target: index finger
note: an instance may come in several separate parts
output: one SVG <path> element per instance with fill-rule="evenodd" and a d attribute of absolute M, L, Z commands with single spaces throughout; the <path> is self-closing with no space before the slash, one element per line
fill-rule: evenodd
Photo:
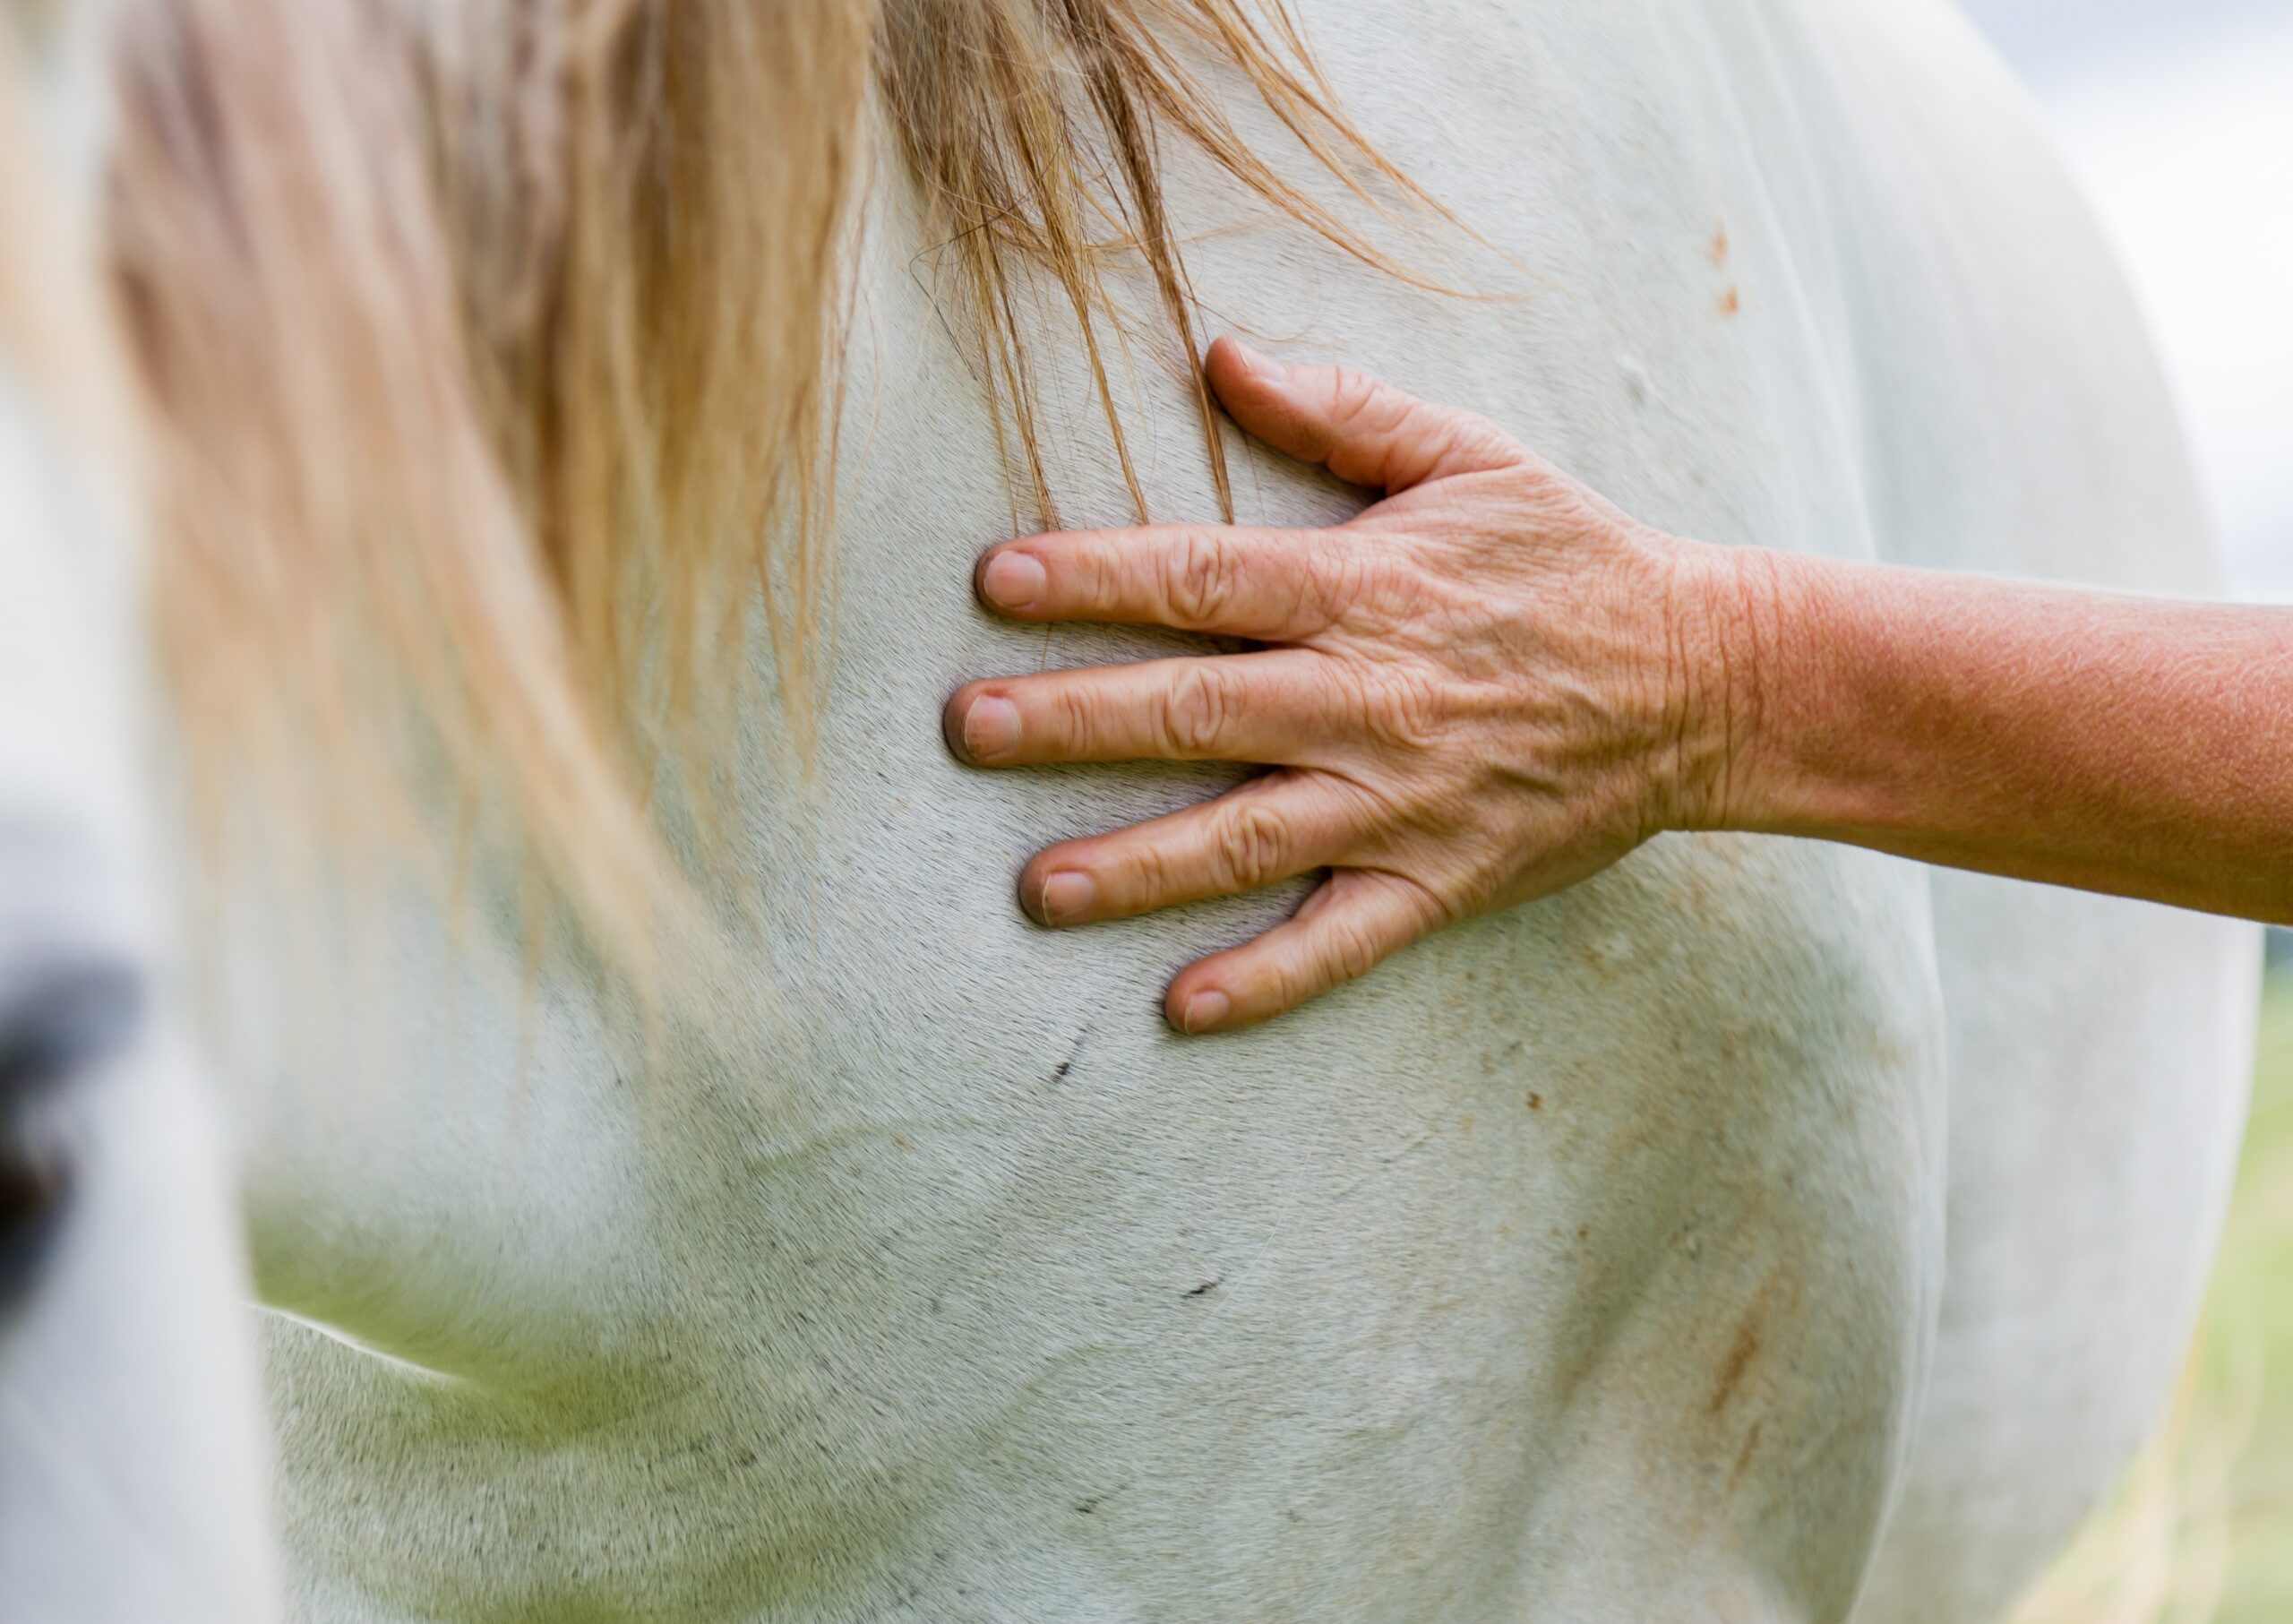
<path fill-rule="evenodd" d="M 1121 529 L 1049 533 L 999 545 L 983 554 L 975 575 L 979 595 L 990 608 L 1011 617 L 1031 621 L 1078 620 L 1162 626 L 1269 642 L 1298 642 L 1327 630 L 1337 617 L 1335 571 L 1327 567 L 1332 542 L 1327 532 L 1241 527 L 1165 525 Z"/>
<path fill-rule="evenodd" d="M 1322 465 L 1342 480 L 1395 494 L 1432 480 L 1516 466 L 1525 460 L 1522 447 L 1492 424 L 1469 413 L 1424 401 L 1353 367 L 1279 363 L 1250 350 L 1231 337 L 1220 337 L 1206 357 L 1206 376 L 1220 400 L 1241 428 L 1287 454 Z"/>

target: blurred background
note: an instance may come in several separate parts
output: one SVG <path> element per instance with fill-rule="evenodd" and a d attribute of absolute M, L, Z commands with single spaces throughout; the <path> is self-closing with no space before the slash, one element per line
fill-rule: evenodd
<path fill-rule="evenodd" d="M 2293 603 L 2293 0 L 1961 0 L 2031 89 L 2121 253 L 2145 305 L 2192 441 L 2236 593 L 2250 599 Z M 2293 1620 L 2293 963 L 2280 934 L 2261 1027 L 2253 1119 L 2221 1257 L 2185 1386 L 2155 1444 L 2078 1544 L 2019 1615 L 2017 1624 L 2277 1624 Z"/>
<path fill-rule="evenodd" d="M 2145 304 L 2188 425 L 2237 591 L 2247 597 L 2293 602 L 2293 0 L 1962 0 L 1963 6 L 2031 89 L 2124 257 Z"/>

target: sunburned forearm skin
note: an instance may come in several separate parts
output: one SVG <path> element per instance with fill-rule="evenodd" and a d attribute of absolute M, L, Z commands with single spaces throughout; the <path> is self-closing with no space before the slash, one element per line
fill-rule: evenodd
<path fill-rule="evenodd" d="M 1712 618 L 1697 726 L 1718 730 L 1705 783 L 1688 796 L 1683 823 L 1848 841 L 1929 862 L 2280 922 L 2293 921 L 2293 610 L 2178 603 L 1749 551 L 1708 555 Z"/>
<path fill-rule="evenodd" d="M 1015 620 L 1150 623 L 1252 640 L 1253 651 L 972 682 L 949 701 L 949 747 L 975 767 L 1155 758 L 1254 762 L 1271 770 L 1204 806 L 1040 852 L 1019 877 L 1020 905 L 1045 926 L 1091 924 L 1321 872 L 1326 876 L 1292 920 L 1181 971 L 1166 992 L 1166 1014 L 1184 1032 L 1222 1031 L 1278 1015 L 1453 921 L 1533 899 L 1589 877 L 1665 829 L 1736 829 L 1845 840 L 1928 861 L 2284 921 L 2293 907 L 2293 612 L 2145 601 L 1686 542 L 1642 526 L 1481 419 L 1425 403 L 1344 368 L 1276 365 L 1222 339 L 1206 362 L 1211 385 L 1243 429 L 1384 496 L 1346 524 L 1319 529 L 1171 527 L 1027 537 L 989 550 L 976 575 L 982 600 Z"/>

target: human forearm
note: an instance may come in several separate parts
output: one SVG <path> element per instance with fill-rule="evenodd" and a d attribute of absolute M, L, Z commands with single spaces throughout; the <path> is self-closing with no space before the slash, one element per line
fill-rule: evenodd
<path fill-rule="evenodd" d="M 1731 554 L 1714 570 L 1701 726 L 1722 734 L 1684 821 L 1851 842 L 1926 861 L 2289 922 L 2293 915 L 2293 611 L 2161 601 L 1756 552 Z"/>
<path fill-rule="evenodd" d="M 1018 875 L 1019 903 L 1045 927 L 1083 926 L 1316 874 L 1318 885 L 1291 920 L 1181 970 L 1165 992 L 1165 1011 L 1188 1034 L 1249 1026 L 1361 974 L 1429 932 L 1577 883 L 1666 829 L 1751 830 L 1850 841 L 1937 863 L 2293 922 L 2293 614 L 2115 597 L 1683 542 L 1636 521 L 1484 420 L 1418 400 L 1346 368 L 1282 365 L 1222 339 L 1206 360 L 1208 381 L 1240 425 L 1272 446 L 1382 495 L 1350 521 L 1318 530 L 1184 526 L 1025 537 L 989 550 L 975 578 L 983 602 L 1016 621 L 1153 623 L 1247 641 L 1245 651 L 976 680 L 952 695 L 942 720 L 952 750 L 980 768 L 1138 759 L 1219 760 L 1268 768 L 1212 802 L 1041 850 Z"/>

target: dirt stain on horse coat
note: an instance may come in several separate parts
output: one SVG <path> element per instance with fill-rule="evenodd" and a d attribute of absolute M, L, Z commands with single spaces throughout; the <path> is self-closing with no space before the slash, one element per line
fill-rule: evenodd
<path fill-rule="evenodd" d="M 1719 1369 L 1717 1380 L 1706 1407 L 1708 1414 L 1716 1417 L 1725 1413 L 1739 1396 L 1748 1376 L 1765 1347 L 1777 1296 L 1784 1282 L 1781 1270 L 1768 1275 L 1739 1320 Z"/>

